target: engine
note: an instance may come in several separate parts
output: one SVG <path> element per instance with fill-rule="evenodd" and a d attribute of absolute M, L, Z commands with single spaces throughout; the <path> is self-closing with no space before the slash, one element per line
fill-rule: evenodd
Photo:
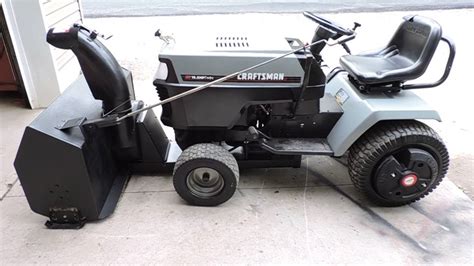
<path fill-rule="evenodd" d="M 324 96 L 325 76 L 320 67 L 309 51 L 303 51 L 288 56 L 249 72 L 244 72 L 227 81 L 204 90 L 164 105 L 161 119 L 164 124 L 174 128 L 177 137 L 182 136 L 187 139 L 194 138 L 204 141 L 218 141 L 236 138 L 232 131 L 245 131 L 249 126 L 253 126 L 273 136 L 301 135 L 301 129 L 311 135 L 311 125 L 315 125 L 314 115 L 319 113 L 319 100 Z M 281 55 L 302 46 L 302 42 L 297 39 L 291 38 L 260 39 L 256 36 L 225 35 L 202 40 L 197 45 L 181 47 L 179 41 L 165 45 L 159 56 L 160 64 L 154 82 L 161 100 L 168 98 L 207 83 Z M 308 61 L 312 66 L 307 69 Z"/>

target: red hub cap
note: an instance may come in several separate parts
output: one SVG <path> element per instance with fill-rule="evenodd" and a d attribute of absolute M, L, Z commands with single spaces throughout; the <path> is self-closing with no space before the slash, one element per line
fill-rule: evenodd
<path fill-rule="evenodd" d="M 417 175 L 413 174 L 407 174 L 409 175 L 405 175 L 401 180 L 401 185 L 404 187 L 410 187 L 414 186 L 417 182 L 418 178 Z"/>

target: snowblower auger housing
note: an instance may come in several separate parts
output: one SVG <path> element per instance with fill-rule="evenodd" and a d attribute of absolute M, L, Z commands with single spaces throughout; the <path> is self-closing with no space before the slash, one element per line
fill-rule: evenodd
<path fill-rule="evenodd" d="M 64 32 L 56 32 L 50 30 L 47 37 L 48 42 L 56 47 L 72 50 L 78 59 L 84 74 L 73 84 L 26 128 L 15 162 L 15 167 L 32 210 L 51 218 L 47 225 L 52 228 L 79 227 L 85 222 L 104 218 L 112 213 L 132 169 L 145 170 L 151 163 L 165 169 L 170 148 L 170 144 L 163 130 L 156 120 L 152 109 L 119 123 L 104 125 L 92 121 L 104 121 L 104 114 L 109 113 L 108 118 L 118 114 L 125 114 L 142 107 L 143 103 L 135 100 L 131 73 L 121 67 L 109 51 L 96 39 L 97 34 L 81 26 L 77 25 Z"/>
<path fill-rule="evenodd" d="M 439 184 L 446 173 L 449 159 L 445 145 L 437 134 L 417 119 L 441 120 L 439 114 L 409 89 L 435 87 L 444 82 L 449 74 L 455 55 L 455 45 L 442 34 L 440 25 L 431 19 L 418 16 L 406 17 L 387 47 L 379 52 L 345 56 L 341 60 L 341 65 L 326 75 L 322 69 L 321 50 L 340 44 L 350 54 L 348 43 L 356 37 L 357 22 L 351 30 L 306 11 L 305 16 L 318 24 L 311 42 L 306 44 L 296 38 L 277 38 L 227 34 L 205 38 L 190 46 L 157 32 L 157 36 L 166 43 L 159 56 L 159 66 L 154 82 L 161 102 L 146 107 L 143 102 L 135 100 L 131 73 L 121 67 L 113 56 L 97 38 L 98 34 L 80 25 L 75 25 L 65 32 L 49 31 L 47 41 L 55 47 L 73 50 L 80 64 L 84 74 L 26 129 L 15 162 L 15 166 L 31 208 L 36 212 L 49 217 L 48 228 L 78 228 L 86 222 L 104 218 L 112 212 L 128 177 L 137 172 L 156 172 L 173 169 L 173 184 L 178 194 L 189 204 L 203 206 L 216 206 L 232 198 L 239 181 L 239 169 L 246 167 L 301 167 L 301 155 L 321 155 L 338 157 L 347 153 L 349 173 L 355 185 L 374 202 L 383 206 L 399 206 L 413 202 L 423 197 Z M 446 42 L 451 50 L 442 79 L 430 84 L 404 84 L 421 76 L 429 64 L 440 41 Z M 162 106 L 161 122 L 155 116 L 151 108 Z M 166 125 L 174 130 L 174 136 L 165 134 Z"/>

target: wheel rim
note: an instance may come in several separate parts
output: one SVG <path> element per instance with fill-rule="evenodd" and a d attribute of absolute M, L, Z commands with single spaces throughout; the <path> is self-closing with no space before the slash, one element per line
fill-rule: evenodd
<path fill-rule="evenodd" d="M 438 164 L 436 160 L 428 151 L 417 148 L 404 148 L 385 157 L 376 169 L 374 180 L 374 188 L 379 195 L 387 199 L 395 201 L 403 201 L 415 198 L 426 192 L 432 185 L 435 181 L 438 174 Z"/>
<path fill-rule="evenodd" d="M 186 182 L 188 188 L 191 193 L 195 196 L 204 199 L 208 199 L 219 194 L 223 190 L 224 186 L 224 180 L 221 174 L 217 171 L 211 168 L 203 167 L 201 168 L 197 168 L 193 170 L 187 175 Z"/>

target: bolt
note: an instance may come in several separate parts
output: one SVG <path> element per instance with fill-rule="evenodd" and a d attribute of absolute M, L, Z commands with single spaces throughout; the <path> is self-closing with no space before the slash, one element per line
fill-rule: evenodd
<path fill-rule="evenodd" d="M 204 173 L 202 178 L 203 182 L 207 182 L 205 183 L 209 182 L 210 178 L 210 174 L 206 172 Z"/>
<path fill-rule="evenodd" d="M 395 173 L 391 173 L 391 177 L 394 178 L 396 177 L 396 174 Z"/>
<path fill-rule="evenodd" d="M 422 183 L 421 185 L 424 189 L 425 187 L 426 189 L 427 185 L 426 183 Z"/>

